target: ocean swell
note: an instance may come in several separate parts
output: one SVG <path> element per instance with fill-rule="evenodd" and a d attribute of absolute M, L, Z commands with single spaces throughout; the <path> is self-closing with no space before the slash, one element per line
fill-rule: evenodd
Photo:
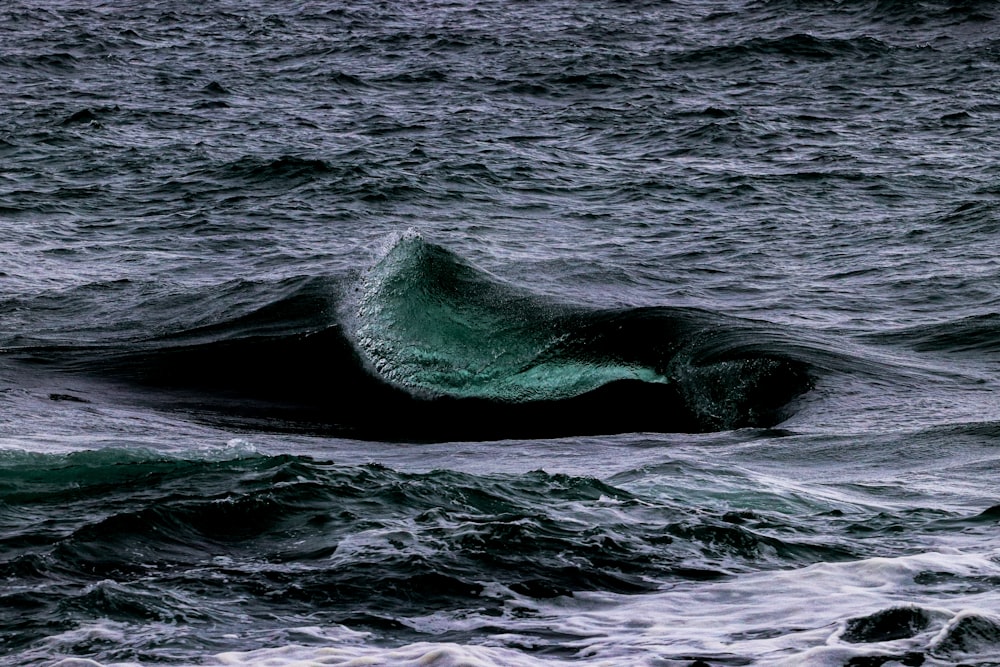
<path fill-rule="evenodd" d="M 782 351 L 772 328 L 696 309 L 663 307 L 594 308 L 554 302 L 512 286 L 476 268 L 442 246 L 430 243 L 414 232 L 400 235 L 364 278 L 356 312 L 355 339 L 361 353 L 379 375 L 416 396 L 426 398 L 480 399 L 508 407 L 581 400 L 597 392 L 618 408 L 637 402 L 655 414 L 672 414 L 673 430 L 717 430 L 751 426 L 770 426 L 783 417 L 786 404 L 811 386 L 807 364 Z M 769 348 L 760 344 L 764 339 L 774 344 Z"/>
<path fill-rule="evenodd" d="M 477 440 L 643 431 L 695 432 L 771 426 L 788 417 L 793 400 L 811 387 L 814 362 L 773 326 L 695 309 L 654 306 L 601 309 L 559 301 L 526 291 L 478 269 L 444 247 L 409 232 L 398 237 L 361 277 L 341 280 L 306 278 L 277 283 L 271 291 L 259 284 L 235 285 L 212 301 L 217 318 L 209 322 L 200 314 L 187 315 L 193 325 L 154 335 L 129 338 L 109 329 L 107 342 L 99 342 L 100 327 L 87 330 L 87 339 L 74 342 L 66 331 L 8 346 L 5 355 L 35 369 L 103 379 L 125 389 L 115 394 L 54 388 L 47 393 L 52 400 L 83 402 L 132 401 L 232 427 L 272 430 L 300 430 L 365 439 L 422 440 Z M 145 304 L 135 319 L 184 322 L 174 297 L 166 304 Z"/>

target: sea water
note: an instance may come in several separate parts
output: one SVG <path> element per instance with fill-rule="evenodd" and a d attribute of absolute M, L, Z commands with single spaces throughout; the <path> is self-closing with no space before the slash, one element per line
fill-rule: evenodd
<path fill-rule="evenodd" d="M 20 666 L 225 665 L 571 665 L 1000 665 L 1000 497 L 1000 288 L 1000 9 L 989 0 L 820 0 L 240 2 L 9 0 L 0 10 L 0 663 Z"/>

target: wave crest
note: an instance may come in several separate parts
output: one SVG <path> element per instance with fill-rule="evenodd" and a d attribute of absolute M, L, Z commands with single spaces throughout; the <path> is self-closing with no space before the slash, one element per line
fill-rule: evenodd
<path fill-rule="evenodd" d="M 673 392 L 680 404 L 660 407 L 666 412 L 682 413 L 695 431 L 772 425 L 790 399 L 809 388 L 807 365 L 759 343 L 766 335 L 777 341 L 763 326 L 694 309 L 659 307 L 596 309 L 549 301 L 510 285 L 474 267 L 450 251 L 413 233 L 401 235 L 364 278 L 356 314 L 356 342 L 373 369 L 392 383 L 420 396 L 482 399 L 510 404 L 571 400 L 610 386 L 628 387 L 632 397 L 646 387 L 661 399 Z"/>

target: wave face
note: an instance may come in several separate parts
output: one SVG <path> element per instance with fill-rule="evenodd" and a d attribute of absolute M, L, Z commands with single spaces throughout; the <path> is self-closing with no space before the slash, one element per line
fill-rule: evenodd
<path fill-rule="evenodd" d="M 772 425 L 781 417 L 783 406 L 810 386 L 806 365 L 777 350 L 756 350 L 757 341 L 774 333 L 760 326 L 693 309 L 662 307 L 595 309 L 552 302 L 509 285 L 470 265 L 450 251 L 415 234 L 402 234 L 365 277 L 356 322 L 358 346 L 380 376 L 416 395 L 481 400 L 508 406 L 580 401 L 598 394 L 617 410 L 636 400 L 652 413 L 668 413 L 686 430 L 713 430 Z"/>
<path fill-rule="evenodd" d="M 789 414 L 789 403 L 811 386 L 810 367 L 772 327 L 696 309 L 661 307 L 599 309 L 559 302 L 512 286 L 470 265 L 454 253 L 415 234 L 402 234 L 356 285 L 357 297 L 344 303 L 331 295 L 351 284 L 311 279 L 286 281 L 268 303 L 236 317 L 148 339 L 107 345 L 21 347 L 16 355 L 29 361 L 146 388 L 156 406 L 174 407 L 203 418 L 259 427 L 317 430 L 365 438 L 424 439 L 477 439 L 643 431 L 694 432 L 773 426 Z M 352 311 L 340 324 L 331 313 Z"/>
<path fill-rule="evenodd" d="M 656 359 L 671 355 L 676 349 L 676 335 L 643 341 L 645 360 L 628 352 L 619 332 L 637 318 L 623 313 L 594 313 L 555 304 L 543 305 L 539 299 L 510 287 L 467 264 L 456 255 L 411 233 L 400 238 L 366 277 L 357 319 L 358 344 L 380 374 L 405 388 L 434 395 L 483 398 L 511 402 L 567 399 L 616 381 L 627 380 L 665 384 L 670 381 L 655 364 Z M 674 320 L 678 328 L 683 327 L 682 316 Z"/>

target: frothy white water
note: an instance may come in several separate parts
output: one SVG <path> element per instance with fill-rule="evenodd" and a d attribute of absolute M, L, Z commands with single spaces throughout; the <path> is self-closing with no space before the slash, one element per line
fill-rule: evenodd
<path fill-rule="evenodd" d="M 275 649 L 266 649 L 244 654 L 231 653 L 218 656 L 219 664 L 246 667 L 305 667 L 333 665 L 352 667 L 380 665 L 395 665 L 401 667 L 490 667 L 500 665 L 515 667 L 528 667 L 536 665 L 569 665 L 570 661 L 537 659 L 516 650 L 484 646 L 465 646 L 447 643 L 417 643 L 396 649 L 380 649 L 368 647 L 348 648 L 326 648 L 286 647 Z"/>
<path fill-rule="evenodd" d="M 293 645 L 217 655 L 209 664 L 248 667 L 303 667 L 315 665 L 552 666 L 565 665 L 687 665 L 725 660 L 780 667 L 804 665 L 843 665 L 857 656 L 884 656 L 891 665 L 923 655 L 923 665 L 952 665 L 968 661 L 996 660 L 1000 653 L 1000 592 L 987 583 L 1000 576 L 1000 553 L 969 553 L 939 551 L 894 558 L 874 558 L 854 562 L 818 564 L 795 570 L 755 573 L 715 583 L 681 584 L 651 595 L 633 596 L 587 593 L 546 602 L 518 599 L 502 622 L 507 632 L 482 635 L 482 645 L 424 642 L 389 648 L 370 646 L 360 634 L 328 639 L 336 645 L 316 646 Z M 432 634 L 497 625 L 497 619 L 461 614 L 449 620 L 444 616 L 405 620 L 407 625 Z M 847 628 L 858 619 L 871 618 L 876 625 L 880 614 L 903 608 L 921 621 L 913 627 L 893 627 L 874 632 L 848 634 Z M 540 640 L 546 634 L 559 633 L 559 640 Z"/>

